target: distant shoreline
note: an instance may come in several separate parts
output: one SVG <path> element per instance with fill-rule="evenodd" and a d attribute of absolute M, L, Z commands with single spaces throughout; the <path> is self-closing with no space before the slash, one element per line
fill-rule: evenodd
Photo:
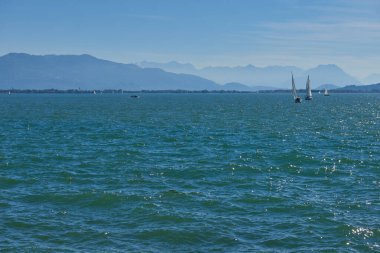
<path fill-rule="evenodd" d="M 291 90 L 271 90 L 249 91 L 227 90 L 141 90 L 135 91 L 116 89 L 111 89 L 99 90 L 101 89 L 90 90 L 68 89 L 69 90 L 47 89 L 1 89 L 0 94 L 16 93 L 21 94 L 94 94 L 94 90 L 96 94 L 106 93 L 104 94 L 140 93 L 267 93 L 291 93 Z M 329 93 L 380 93 L 380 90 L 372 90 L 368 91 L 362 90 L 336 90 L 332 89 L 334 90 L 329 90 Z M 313 93 L 320 92 L 322 93 L 325 90 L 313 90 Z M 304 93 L 304 90 L 300 90 L 299 93 Z"/>

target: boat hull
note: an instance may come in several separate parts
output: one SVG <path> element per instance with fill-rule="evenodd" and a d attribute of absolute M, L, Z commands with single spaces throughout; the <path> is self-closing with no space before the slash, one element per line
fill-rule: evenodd
<path fill-rule="evenodd" d="M 296 97 L 298 98 L 295 98 L 295 103 L 301 103 L 301 101 L 302 101 L 300 97 Z"/>
<path fill-rule="evenodd" d="M 312 97 L 311 96 L 307 96 L 306 95 L 305 100 L 312 100 Z"/>

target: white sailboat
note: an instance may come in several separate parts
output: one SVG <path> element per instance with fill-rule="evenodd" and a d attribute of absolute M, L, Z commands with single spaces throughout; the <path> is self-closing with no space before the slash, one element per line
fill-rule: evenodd
<path fill-rule="evenodd" d="M 328 90 L 325 88 L 324 92 L 324 96 L 329 96 Z"/>
<path fill-rule="evenodd" d="M 307 94 L 305 98 L 305 100 L 312 100 L 312 95 L 310 82 L 309 75 L 307 81 L 306 86 L 306 90 Z"/>
<path fill-rule="evenodd" d="M 298 96 L 297 93 L 294 80 L 293 73 L 292 75 L 292 93 L 296 104 L 297 103 L 301 103 L 301 97 Z"/>

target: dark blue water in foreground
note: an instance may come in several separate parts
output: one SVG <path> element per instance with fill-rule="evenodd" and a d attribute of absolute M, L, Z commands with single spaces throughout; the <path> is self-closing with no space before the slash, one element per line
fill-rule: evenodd
<path fill-rule="evenodd" d="M 5 94 L 0 96 L 0 251 L 21 252 L 206 252 L 380 252 L 380 96 L 376 94 L 333 94 L 329 98 L 316 94 L 313 101 L 295 105 L 290 95 L 261 94 L 142 94 L 141 99 L 133 99 L 126 95 L 39 95 Z"/>

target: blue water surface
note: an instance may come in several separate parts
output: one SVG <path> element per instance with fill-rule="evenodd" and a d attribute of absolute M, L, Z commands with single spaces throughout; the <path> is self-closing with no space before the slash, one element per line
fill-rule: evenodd
<path fill-rule="evenodd" d="M 132 99 L 128 94 L 0 94 L 0 251 L 9 252 L 312 252 L 380 252 L 380 96 L 376 94 L 333 94 L 329 97 L 315 95 L 312 101 L 295 104 L 289 94 L 142 94 L 140 99 Z"/>

